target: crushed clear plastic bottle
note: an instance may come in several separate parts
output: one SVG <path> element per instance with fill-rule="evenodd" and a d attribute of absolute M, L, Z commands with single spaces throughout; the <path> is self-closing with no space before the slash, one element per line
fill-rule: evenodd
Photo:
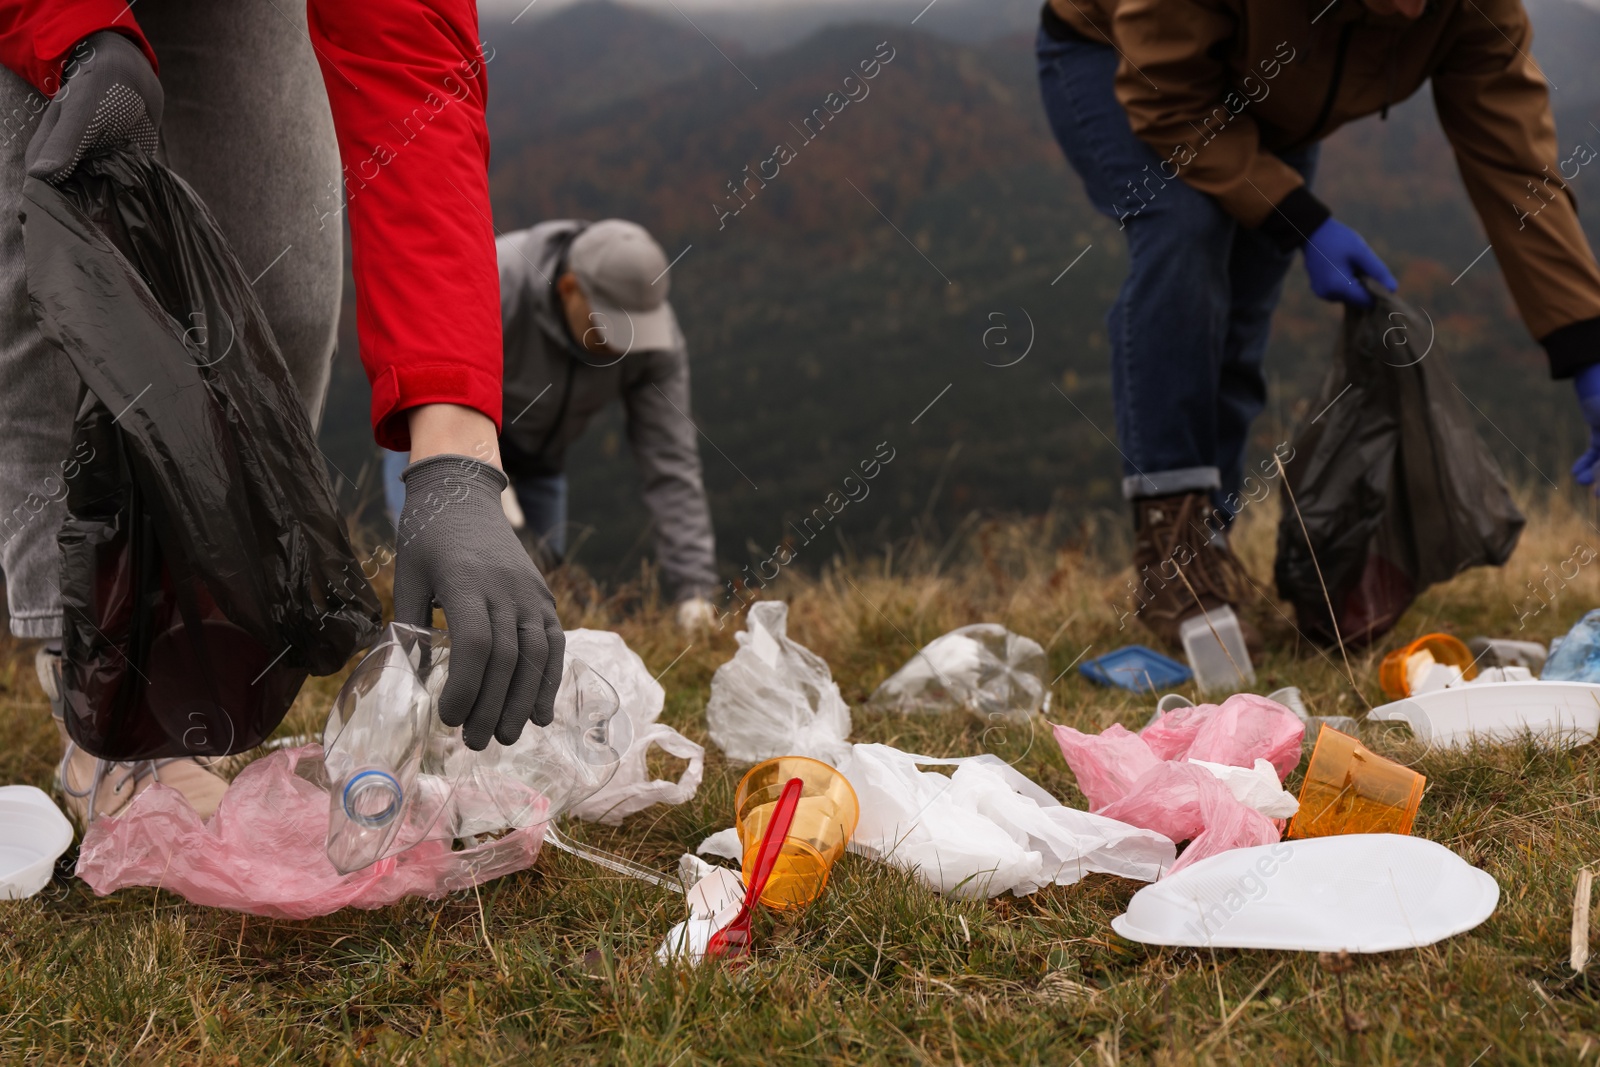
<path fill-rule="evenodd" d="M 631 744 L 631 723 L 610 683 L 582 661 L 568 656 L 549 727 L 528 726 L 514 746 L 493 742 L 481 753 L 465 748 L 459 728 L 446 728 L 435 712 L 448 673 L 449 641 L 447 632 L 392 623 L 342 687 L 323 731 L 324 769 L 330 800 L 327 856 L 342 874 L 361 870 L 427 840 L 469 837 L 546 822 L 600 790 L 610 779 Z"/>

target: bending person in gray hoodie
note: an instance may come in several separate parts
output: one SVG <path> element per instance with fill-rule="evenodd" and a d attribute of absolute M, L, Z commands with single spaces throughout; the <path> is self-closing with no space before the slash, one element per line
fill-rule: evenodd
<path fill-rule="evenodd" d="M 713 533 L 690 406 L 687 345 L 668 301 L 668 262 L 660 247 L 639 224 L 611 218 L 597 223 L 560 219 L 502 236 L 497 240 L 504 350 L 504 423 L 499 445 L 516 503 L 507 507 L 550 559 L 559 562 L 566 549 L 567 507 L 566 453 L 593 417 L 618 397 L 625 407 L 629 442 L 642 476 L 644 500 L 653 517 L 656 552 L 669 594 L 678 602 L 678 622 L 687 629 L 708 625 L 715 616 L 709 598 L 717 584 Z M 398 515 L 404 492 L 397 479 L 388 479 L 389 508 Z M 403 457 L 389 456 L 386 466 L 403 469 Z"/>

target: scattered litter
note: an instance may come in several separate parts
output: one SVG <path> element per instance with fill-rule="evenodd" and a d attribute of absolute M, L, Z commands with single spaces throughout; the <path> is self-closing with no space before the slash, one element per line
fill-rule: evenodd
<path fill-rule="evenodd" d="M 1111 926 L 1123 938 L 1150 944 L 1217 948 L 1372 953 L 1426 946 L 1476 927 L 1494 913 L 1500 892 L 1495 879 L 1437 843 L 1409 836 L 1364 834 L 1242 848 L 1206 859 L 1137 892 Z"/>
<path fill-rule="evenodd" d="M 1600 683 L 1600 608 L 1588 612 L 1562 637 L 1551 641 L 1549 654 L 1540 676 L 1544 680 L 1591 682 Z"/>
<path fill-rule="evenodd" d="M 1386 654 L 1380 665 L 1379 678 L 1382 691 L 1391 700 L 1398 700 L 1410 695 L 1434 691 L 1475 678 L 1478 673 L 1474 655 L 1458 638 L 1442 633 L 1430 633 Z"/>
<path fill-rule="evenodd" d="M 869 703 L 907 714 L 930 714 L 963 709 L 990 722 L 995 718 L 1022 719 L 1049 709 L 1050 696 L 1046 682 L 1047 660 L 1043 648 L 1032 639 L 1012 632 L 999 624 L 983 623 L 961 627 L 930 642 L 876 689 Z"/>
<path fill-rule="evenodd" d="M 1527 735 L 1553 747 L 1570 748 L 1594 741 L 1600 730 L 1600 684 L 1571 681 L 1525 680 L 1488 684 L 1481 682 L 1425 693 L 1381 706 L 1368 713 L 1368 721 L 1405 723 L 1419 741 L 1444 748 L 1463 748 L 1476 741 L 1489 743 L 1515 741 Z"/>
<path fill-rule="evenodd" d="M 1141 645 L 1131 645 L 1083 662 L 1078 669 L 1084 677 L 1100 685 L 1120 687 L 1135 692 L 1156 692 L 1186 683 L 1192 678 L 1192 671 L 1174 659 Z"/>
<path fill-rule="evenodd" d="M 344 907 L 378 908 L 412 896 L 436 898 L 530 867 L 537 857 L 545 824 L 522 828 L 490 842 L 453 853 L 450 840 L 431 839 L 356 873 L 341 875 L 329 860 L 325 848 L 330 806 L 328 792 L 302 776 L 323 756 L 319 745 L 276 751 L 246 767 L 228 788 L 215 815 L 205 823 L 177 790 L 158 783 L 143 791 L 118 816 L 95 819 L 84 836 L 76 872 L 101 896 L 129 886 L 150 886 L 172 891 L 191 903 L 294 921 L 330 913 Z"/>
<path fill-rule="evenodd" d="M 22 899 L 33 896 L 49 883 L 57 860 L 71 844 L 74 836 L 71 824 L 47 794 L 32 785 L 0 786 L 0 899 Z"/>
<path fill-rule="evenodd" d="M 1055 737 L 1093 812 L 1160 833 L 1176 842 L 1192 841 L 1173 869 L 1179 869 L 1215 852 L 1278 840 L 1279 832 L 1271 817 L 1235 796 L 1233 781 L 1226 785 L 1202 763 L 1236 768 L 1253 779 L 1264 762 L 1271 770 L 1278 786 L 1299 763 L 1304 724 L 1284 706 L 1257 695 L 1239 693 L 1218 705 L 1172 706 L 1136 735 L 1116 724 L 1095 736 L 1064 726 L 1055 727 Z M 1252 797 L 1263 807 L 1283 811 L 1289 799 L 1266 790 L 1263 783 L 1253 788 Z M 1251 780 L 1241 778 L 1240 787 L 1250 791 Z"/>
<path fill-rule="evenodd" d="M 1199 689 L 1204 693 L 1225 689 L 1237 690 L 1255 683 L 1255 674 L 1236 614 L 1231 607 L 1225 605 L 1194 616 L 1182 622 L 1179 628 L 1179 638 Z"/>
<path fill-rule="evenodd" d="M 849 752 L 850 712 L 824 660 L 786 636 L 787 604 L 780 601 L 759 601 L 748 608 L 747 631 L 736 635 L 739 647 L 733 658 L 719 667 L 713 677 L 706 713 L 709 735 L 731 761 L 750 764 L 780 755 L 806 755 L 832 764 Z"/>
<path fill-rule="evenodd" d="M 570 813 L 577 818 L 615 825 L 627 816 L 658 803 L 676 805 L 693 798 L 703 777 L 704 748 L 657 720 L 664 707 L 665 692 L 639 656 L 628 647 L 620 635 L 606 631 L 579 629 L 566 631 L 566 656 L 582 660 L 613 685 L 631 725 L 632 741 L 611 779 L 595 794 L 573 806 Z M 651 779 L 647 767 L 648 750 L 653 746 L 688 763 L 677 782 Z"/>
<path fill-rule="evenodd" d="M 1299 795 L 1300 810 L 1288 828 L 1287 837 L 1300 838 L 1360 834 L 1409 835 L 1427 780 L 1418 772 L 1373 753 L 1355 738 L 1324 726 L 1319 734 Z"/>
<path fill-rule="evenodd" d="M 832 867 L 843 854 L 859 821 L 860 804 L 848 777 L 823 762 L 800 756 L 786 756 L 767 760 L 751 768 L 742 778 L 735 792 L 736 827 L 741 845 L 743 875 L 749 885 L 761 882 L 760 903 L 779 910 L 804 908 L 815 901 L 825 889 Z M 767 877 L 756 879 L 757 854 L 768 837 L 786 791 L 798 782 L 797 808 L 785 829 L 782 846 Z"/>
<path fill-rule="evenodd" d="M 448 634 L 393 624 L 345 682 L 323 734 L 333 757 L 318 745 L 278 750 L 246 767 L 230 785 L 215 816 L 204 822 L 180 793 L 159 783 L 142 792 L 120 814 L 92 822 L 80 848 L 77 872 L 101 896 L 132 885 L 159 886 L 197 904 L 286 919 L 308 918 L 350 906 L 375 909 L 411 895 L 433 898 L 526 868 L 535 861 L 549 822 L 607 782 L 627 747 L 628 717 L 618 711 L 615 690 L 580 660 L 568 656 L 551 726 L 526 729 L 517 743 L 473 753 L 459 743 L 459 731 L 442 728 L 433 709 L 448 669 Z M 420 717 L 427 727 L 419 741 L 411 717 Z M 471 844 L 452 852 L 452 838 Z"/>
<path fill-rule="evenodd" d="M 1506 639 L 1496 639 L 1480 636 L 1467 641 L 1467 647 L 1480 665 L 1490 667 L 1525 667 L 1536 676 L 1542 669 L 1548 657 L 1547 647 L 1537 642 Z"/>
<path fill-rule="evenodd" d="M 840 765 L 861 801 L 861 818 L 849 851 L 906 869 L 935 891 L 963 898 L 993 897 L 1008 891 L 1022 897 L 1050 884 L 1070 885 L 1093 871 L 1148 882 L 1174 864 L 1174 843 L 1156 833 L 1066 806 L 993 754 L 954 759 L 940 759 L 901 751 L 882 744 L 861 744 Z M 955 767 L 950 776 L 920 769 L 929 766 Z"/>

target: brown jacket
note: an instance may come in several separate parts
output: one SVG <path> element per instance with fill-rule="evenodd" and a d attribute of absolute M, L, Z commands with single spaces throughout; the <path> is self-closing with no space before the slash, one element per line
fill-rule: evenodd
<path fill-rule="evenodd" d="M 1346 122 L 1389 108 L 1431 80 L 1437 116 L 1457 158 L 1460 173 L 1529 331 L 1546 345 L 1557 378 L 1600 361 L 1600 272 L 1579 225 L 1569 181 L 1597 155 L 1587 143 L 1559 147 L 1542 72 L 1530 57 L 1531 27 L 1520 0 L 1432 0 L 1418 20 L 1373 14 L 1358 0 L 1049 0 L 1046 21 L 1092 41 L 1113 44 L 1121 55 L 1115 89 L 1137 135 L 1162 155 L 1162 178 L 1177 176 L 1216 199 L 1234 218 L 1296 247 L 1329 213 L 1274 153 L 1323 138 Z"/>

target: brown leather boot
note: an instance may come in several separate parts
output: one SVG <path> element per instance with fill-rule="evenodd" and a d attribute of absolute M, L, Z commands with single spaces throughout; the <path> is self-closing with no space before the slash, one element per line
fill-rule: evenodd
<path fill-rule="evenodd" d="M 1135 499 L 1134 579 L 1128 583 L 1124 610 L 1170 647 L 1177 647 L 1180 623 L 1191 617 L 1226 605 L 1235 609 L 1256 599 L 1258 587 L 1228 545 L 1221 520 L 1206 492 L 1201 491 Z M 1260 653 L 1260 634 L 1241 615 L 1240 628 L 1252 656 Z"/>

